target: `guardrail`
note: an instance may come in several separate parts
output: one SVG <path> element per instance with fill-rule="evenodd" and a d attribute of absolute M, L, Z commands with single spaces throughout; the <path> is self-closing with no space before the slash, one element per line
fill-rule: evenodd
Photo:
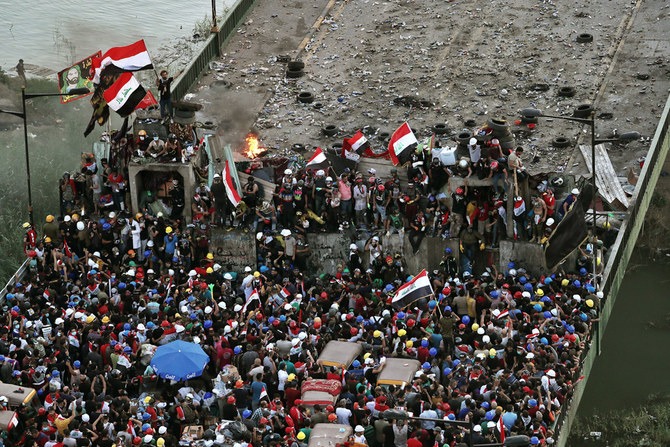
<path fill-rule="evenodd" d="M 669 97 L 639 177 L 633 196 L 632 204 L 629 209 L 629 214 L 620 230 L 604 271 L 603 291 L 605 299 L 600 306 L 600 321 L 597 327 L 588 351 L 584 358 L 581 374 L 585 379 L 578 384 L 567 406 L 561 414 L 557 426 L 558 434 L 557 447 L 566 447 L 571 427 L 573 423 L 594 362 L 599 353 L 600 343 L 612 311 L 631 256 L 643 224 L 651 200 L 666 157 L 670 148 L 670 97 Z"/>
<path fill-rule="evenodd" d="M 20 282 L 28 268 L 28 265 L 30 260 L 28 257 L 23 263 L 17 270 L 11 279 L 7 283 L 4 287 L 0 292 L 0 299 L 4 299 L 6 295 L 9 288 L 14 286 L 16 283 Z"/>
<path fill-rule="evenodd" d="M 239 25 L 246 17 L 248 13 L 252 10 L 256 0 L 239 0 L 228 12 L 222 21 L 220 25 L 219 31 L 213 31 L 207 39 L 203 47 L 199 52 L 184 69 L 182 73 L 173 83 L 171 91 L 173 100 L 179 100 L 184 97 L 198 80 L 204 71 L 208 70 L 210 62 L 220 55 L 220 50 L 236 30 Z"/>

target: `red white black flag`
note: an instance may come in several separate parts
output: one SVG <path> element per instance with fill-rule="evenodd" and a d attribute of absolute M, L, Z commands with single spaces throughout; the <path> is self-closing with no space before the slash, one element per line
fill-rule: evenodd
<path fill-rule="evenodd" d="M 120 116 L 125 117 L 131 114 L 143 100 L 146 95 L 146 91 L 136 79 L 132 73 L 127 72 L 120 75 L 118 79 L 111 87 L 104 91 L 103 96 L 109 107 L 117 112 Z"/>
<path fill-rule="evenodd" d="M 92 59 L 92 64 L 94 71 L 93 83 L 98 84 L 100 81 L 100 76 L 102 71 L 108 67 L 115 67 L 116 71 L 136 71 L 154 68 L 147 49 L 143 39 L 130 45 L 123 47 L 115 47 L 110 49 L 100 58 L 96 57 Z"/>
<path fill-rule="evenodd" d="M 226 160 L 222 175 L 228 198 L 235 208 L 238 206 L 241 201 L 241 198 L 235 187 L 229 168 L 229 162 Z"/>
<path fill-rule="evenodd" d="M 425 269 L 410 281 L 399 288 L 395 296 L 392 300 L 392 306 L 397 309 L 403 308 L 409 305 L 415 301 L 422 298 L 426 298 L 433 295 L 433 290 L 428 276 Z"/>
<path fill-rule="evenodd" d="M 343 151 L 347 150 L 355 152 L 360 155 L 361 155 L 370 147 L 370 143 L 359 129 L 353 137 L 349 139 L 345 138 L 343 144 Z"/>
<path fill-rule="evenodd" d="M 409 158 L 413 149 L 418 145 L 418 141 L 407 123 L 405 121 L 393 134 L 389 143 L 389 152 L 392 162 L 396 165 L 405 163 Z"/>
<path fill-rule="evenodd" d="M 314 154 L 307 163 L 305 167 L 312 168 L 316 168 L 322 165 L 327 165 L 327 160 L 326 156 L 321 149 L 322 148 L 317 147 Z"/>

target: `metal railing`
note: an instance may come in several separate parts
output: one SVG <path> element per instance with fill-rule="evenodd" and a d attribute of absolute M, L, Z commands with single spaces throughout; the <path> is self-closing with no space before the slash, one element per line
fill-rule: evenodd
<path fill-rule="evenodd" d="M 28 268 L 30 259 L 28 257 L 23 263 L 17 270 L 12 277 L 0 292 L 0 300 L 4 299 L 7 293 L 9 288 L 14 286 L 21 281 L 24 276 L 26 271 Z"/>
<path fill-rule="evenodd" d="M 195 84 L 204 72 L 208 70 L 210 62 L 220 55 L 220 50 L 226 43 L 246 17 L 248 13 L 252 10 L 256 0 L 239 0 L 227 13 L 220 25 L 219 31 L 213 31 L 207 39 L 203 47 L 199 52 L 184 69 L 180 76 L 176 79 L 172 86 L 171 92 L 174 100 L 179 100 L 183 98 Z"/>
<path fill-rule="evenodd" d="M 583 360 L 581 375 L 585 378 L 576 388 L 567 406 L 561 414 L 556 425 L 558 433 L 557 447 L 566 447 L 571 427 L 573 423 L 594 362 L 599 353 L 601 340 L 613 308 L 631 256 L 634 249 L 653 195 L 655 187 L 662 170 L 664 162 L 670 148 L 670 135 L 668 131 L 670 126 L 670 96 L 666 104 L 635 189 L 628 216 L 620 230 L 604 271 L 604 277 L 602 289 L 604 297 L 600 304 L 599 322 L 595 330 L 594 336 L 587 352 Z"/>

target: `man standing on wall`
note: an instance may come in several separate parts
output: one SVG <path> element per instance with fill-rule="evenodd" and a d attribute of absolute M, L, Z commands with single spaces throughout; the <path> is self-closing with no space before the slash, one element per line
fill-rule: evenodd
<path fill-rule="evenodd" d="M 156 80 L 156 86 L 158 87 L 160 95 L 160 109 L 161 117 L 164 122 L 172 118 L 173 112 L 171 94 L 171 84 L 173 80 L 179 76 L 181 72 L 172 77 L 168 77 L 168 73 L 167 70 L 162 70 L 159 77 Z"/>

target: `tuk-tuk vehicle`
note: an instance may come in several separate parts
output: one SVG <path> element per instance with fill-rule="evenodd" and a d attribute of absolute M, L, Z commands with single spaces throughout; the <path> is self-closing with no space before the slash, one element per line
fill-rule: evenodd
<path fill-rule="evenodd" d="M 301 400 L 304 406 L 308 407 L 312 407 L 317 404 L 322 406 L 333 405 L 336 403 L 342 389 L 342 384 L 340 381 L 331 379 L 310 379 L 305 381 L 304 381 L 301 387 Z"/>
<path fill-rule="evenodd" d="M 341 445 L 346 442 L 353 433 L 353 428 L 349 425 L 320 423 L 315 425 L 310 434 L 309 438 L 308 447 L 331 447 L 339 444 Z"/>
<path fill-rule="evenodd" d="M 379 372 L 377 380 L 377 385 L 388 385 L 405 386 L 413 381 L 416 373 L 421 368 L 421 364 L 417 359 L 394 358 L 386 357 L 384 368 Z"/>
<path fill-rule="evenodd" d="M 34 406 L 36 409 L 41 406 L 39 400 L 36 398 L 37 394 L 35 389 L 28 387 L 24 387 L 0 382 L 0 396 L 5 396 L 8 400 L 8 405 L 10 409 L 17 409 L 21 404 Z"/>
<path fill-rule="evenodd" d="M 319 364 L 326 366 L 348 369 L 355 359 L 361 354 L 363 349 L 361 344 L 357 343 L 334 340 L 328 342 L 316 361 Z"/>

